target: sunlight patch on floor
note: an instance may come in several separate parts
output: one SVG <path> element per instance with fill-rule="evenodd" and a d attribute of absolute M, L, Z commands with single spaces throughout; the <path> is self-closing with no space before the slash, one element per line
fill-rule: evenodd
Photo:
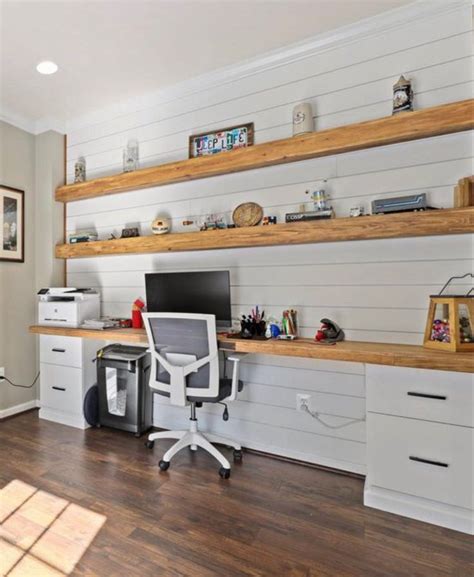
<path fill-rule="evenodd" d="M 70 574 L 105 522 L 107 517 L 36 488 L 19 480 L 13 480 L 0 491 L 0 577 L 64 577 Z"/>

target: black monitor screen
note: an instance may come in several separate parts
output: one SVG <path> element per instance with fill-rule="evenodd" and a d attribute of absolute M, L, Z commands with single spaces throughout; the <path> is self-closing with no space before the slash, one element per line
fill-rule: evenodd
<path fill-rule="evenodd" d="M 170 273 L 154 273 L 145 275 L 146 287 L 147 311 L 152 312 L 168 312 L 206 314 L 214 314 L 218 325 L 222 327 L 231 327 L 230 278 L 229 271 L 200 271 L 198 272 Z"/>

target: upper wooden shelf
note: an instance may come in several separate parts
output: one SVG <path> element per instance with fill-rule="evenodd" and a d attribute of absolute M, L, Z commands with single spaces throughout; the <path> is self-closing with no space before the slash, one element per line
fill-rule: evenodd
<path fill-rule="evenodd" d="M 303 244 L 340 241 L 458 234 L 474 232 L 474 207 L 457 209 L 445 209 L 417 212 L 334 219 L 294 223 L 186 233 L 158 235 L 72 244 L 56 245 L 56 257 L 66 259 L 96 256 L 145 253 L 175 252 L 280 245 Z"/>
<path fill-rule="evenodd" d="M 357 362 L 363 363 L 420 368 L 470 373 L 474 372 L 474 356 L 466 353 L 456 353 L 432 350 L 416 345 L 404 345 L 400 344 L 347 341 L 341 342 L 333 346 L 318 345 L 311 339 L 302 338 L 292 341 L 244 339 L 227 337 L 218 334 L 219 346 L 221 350 L 246 353 Z M 37 325 L 29 327 L 30 332 L 36 334 L 77 337 L 98 340 L 111 340 L 117 342 L 126 342 L 138 344 L 148 344 L 145 331 L 141 329 L 115 329 L 100 331 L 59 327 L 49 327 Z"/>
<path fill-rule="evenodd" d="M 204 178 L 286 163 L 419 139 L 468 130 L 474 128 L 474 100 L 471 99 L 430 108 L 336 128 L 256 145 L 251 147 L 211 156 L 190 159 L 138 170 L 133 172 L 103 177 L 81 183 L 62 186 L 57 189 L 55 197 L 57 201 L 68 202 L 144 188 Z"/>

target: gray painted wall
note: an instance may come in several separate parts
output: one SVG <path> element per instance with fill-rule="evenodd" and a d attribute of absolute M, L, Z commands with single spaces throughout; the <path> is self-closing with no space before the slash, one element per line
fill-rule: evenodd
<path fill-rule="evenodd" d="M 38 284 L 53 284 L 53 279 L 62 284 L 63 264 L 57 264 L 53 257 L 53 242 L 62 226 L 61 213 L 53 199 L 54 188 L 63 179 L 64 145 L 63 136 L 53 132 L 35 136 L 4 122 L 0 122 L 0 184 L 24 190 L 25 194 L 25 263 L 0 262 L 0 367 L 4 367 L 6 375 L 9 379 L 21 385 L 31 385 L 38 369 L 36 336 L 28 334 L 28 326 L 36 322 L 36 302 L 35 293 Z M 34 404 L 37 397 L 36 387 L 29 389 L 13 387 L 3 381 L 0 385 L 0 417 L 5 416 L 14 408 L 26 404 Z"/>

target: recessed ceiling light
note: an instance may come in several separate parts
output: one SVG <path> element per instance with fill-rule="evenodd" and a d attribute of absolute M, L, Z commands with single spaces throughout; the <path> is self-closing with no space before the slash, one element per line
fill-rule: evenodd
<path fill-rule="evenodd" d="M 55 63 L 51 61 L 42 61 L 37 65 L 36 70 L 41 74 L 46 75 L 50 75 L 56 73 L 58 69 L 58 65 Z"/>

